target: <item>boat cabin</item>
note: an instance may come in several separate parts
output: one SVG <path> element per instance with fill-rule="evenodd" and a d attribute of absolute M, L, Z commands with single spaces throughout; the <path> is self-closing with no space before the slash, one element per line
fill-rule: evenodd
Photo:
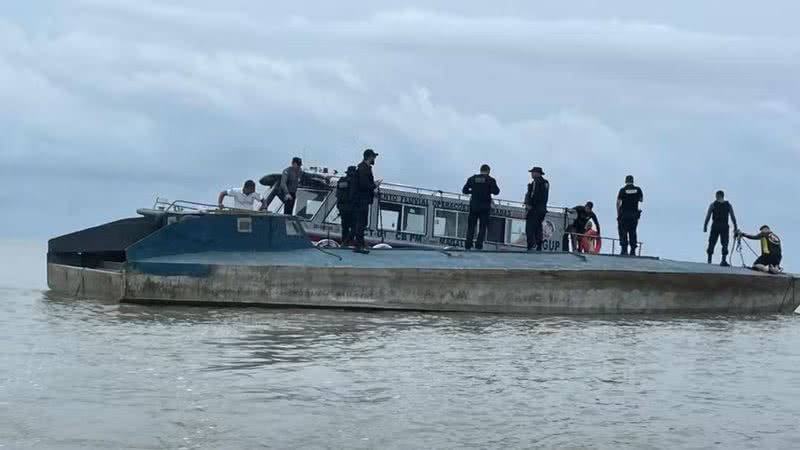
<path fill-rule="evenodd" d="M 405 185 L 383 182 L 370 208 L 368 228 L 366 234 L 370 244 L 384 243 L 394 247 L 464 247 L 466 238 L 470 196 L 461 194 Z M 326 245 L 339 244 L 341 232 L 339 212 L 336 203 L 336 183 L 339 179 L 338 172 L 312 168 L 305 175 L 298 191 L 293 214 L 301 219 L 306 231 L 313 239 Z M 526 211 L 523 203 L 506 200 L 494 199 L 484 248 L 501 250 L 526 249 L 525 219 Z M 544 250 L 549 251 L 565 251 L 564 236 L 567 227 L 574 219 L 574 213 L 567 208 L 549 207 L 544 226 Z M 281 174 L 270 174 L 260 180 L 261 184 L 273 188 Z M 283 203 L 276 198 L 267 208 L 271 212 L 282 213 Z"/>

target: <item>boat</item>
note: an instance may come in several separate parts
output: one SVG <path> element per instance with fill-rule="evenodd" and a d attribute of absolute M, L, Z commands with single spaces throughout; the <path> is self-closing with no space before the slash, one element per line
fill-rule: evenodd
<path fill-rule="evenodd" d="M 284 307 L 347 308 L 390 310 L 532 314 L 774 313 L 795 311 L 800 301 L 799 278 L 794 275 L 769 275 L 741 268 L 731 268 L 646 257 L 583 254 L 568 252 L 528 252 L 513 248 L 472 252 L 450 248 L 410 247 L 374 250 L 365 256 L 344 248 L 323 248 L 312 244 L 304 218 L 266 212 L 223 209 L 177 211 L 173 209 L 123 219 L 51 239 L 48 246 L 47 284 L 55 294 L 77 298 L 103 298 L 119 302 Z"/>

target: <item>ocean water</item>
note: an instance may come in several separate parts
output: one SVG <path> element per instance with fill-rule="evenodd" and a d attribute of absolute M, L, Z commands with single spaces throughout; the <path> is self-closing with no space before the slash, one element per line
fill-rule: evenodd
<path fill-rule="evenodd" d="M 0 449 L 442 449 L 459 448 L 630 449 L 800 449 L 800 317 L 793 315 L 611 317 L 547 317 L 314 310 L 176 307 L 126 305 L 53 296 L 39 289 L 0 288 Z"/>

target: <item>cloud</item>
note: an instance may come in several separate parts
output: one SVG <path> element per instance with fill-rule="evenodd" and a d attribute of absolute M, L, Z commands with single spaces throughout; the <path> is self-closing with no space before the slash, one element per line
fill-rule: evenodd
<path fill-rule="evenodd" d="M 299 16 L 267 21 L 242 14 L 147 2 L 91 0 L 83 3 L 93 7 L 87 11 L 114 13 L 159 23 L 168 22 L 174 35 L 198 36 L 205 42 L 211 35 L 216 43 L 255 39 L 257 46 L 270 48 L 274 42 L 287 43 L 294 49 L 335 49 L 339 51 L 362 48 L 440 56 L 445 52 L 449 57 L 507 59 L 538 67 L 590 71 L 599 76 L 624 77 L 652 82 L 697 83 L 707 86 L 720 83 L 754 85 L 766 82 L 790 82 L 800 66 L 800 43 L 793 38 L 690 31 L 667 25 L 633 20 L 581 19 L 542 20 L 514 17 L 471 17 L 419 9 L 390 10 L 355 19 L 322 20 Z M 223 40 L 215 37 L 218 32 L 227 35 Z"/>

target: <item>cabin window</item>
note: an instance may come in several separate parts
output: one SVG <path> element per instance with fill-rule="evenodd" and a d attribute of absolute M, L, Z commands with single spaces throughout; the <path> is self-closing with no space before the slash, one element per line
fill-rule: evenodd
<path fill-rule="evenodd" d="M 434 224 L 434 236 L 439 237 L 455 237 L 457 230 L 457 211 L 437 210 L 435 211 Z"/>
<path fill-rule="evenodd" d="M 509 238 L 507 243 L 512 245 L 527 246 L 527 240 L 525 231 L 526 229 L 526 221 L 521 219 L 509 219 L 507 222 L 508 229 L 507 234 Z"/>
<path fill-rule="evenodd" d="M 466 239 L 466 232 L 468 221 L 468 214 L 464 212 L 460 212 L 451 210 L 436 209 L 434 220 L 434 237 L 444 237 Z"/>
<path fill-rule="evenodd" d="M 505 242 L 506 226 L 506 220 L 500 217 L 490 216 L 488 225 L 487 230 L 487 234 L 486 241 L 490 242 L 499 243 L 501 244 Z"/>
<path fill-rule="evenodd" d="M 324 222 L 330 224 L 335 224 L 340 225 L 341 223 L 341 215 L 339 210 L 338 207 L 333 207 L 330 211 Z"/>
<path fill-rule="evenodd" d="M 467 231 L 468 224 L 469 214 L 465 212 L 458 212 L 458 220 L 457 237 L 465 239 Z M 477 229 L 476 232 L 477 234 Z"/>
<path fill-rule="evenodd" d="M 395 232 L 400 231 L 400 220 L 403 207 L 401 204 L 380 202 L 380 215 L 377 229 L 388 231 L 393 231 Z"/>
<path fill-rule="evenodd" d="M 422 207 L 412 206 L 405 205 L 403 209 L 403 223 L 402 230 L 408 233 L 424 235 L 426 226 L 426 208 Z"/>
<path fill-rule="evenodd" d="M 322 205 L 328 193 L 324 191 L 313 191 L 304 189 L 302 190 L 298 190 L 294 214 L 296 216 L 304 219 L 309 220 L 315 215 Z"/>

